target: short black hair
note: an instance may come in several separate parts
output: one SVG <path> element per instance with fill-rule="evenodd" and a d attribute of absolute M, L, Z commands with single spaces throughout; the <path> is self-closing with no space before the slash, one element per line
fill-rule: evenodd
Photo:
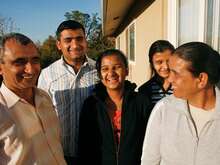
<path fill-rule="evenodd" d="M 60 39 L 60 35 L 63 30 L 68 29 L 72 29 L 74 30 L 78 29 L 82 29 L 84 34 L 85 34 L 85 30 L 84 26 L 80 23 L 74 20 L 65 20 L 67 21 L 63 21 L 58 27 L 56 31 L 56 36 L 58 41 Z"/>
<path fill-rule="evenodd" d="M 196 77 L 198 77 L 200 73 L 204 72 L 208 74 L 208 82 L 212 85 L 216 85 L 220 79 L 220 56 L 218 52 L 216 51 L 210 46 L 204 43 L 200 42 L 188 42 L 190 43 L 186 43 L 178 47 L 175 51 L 173 55 L 174 55 L 188 62 L 190 62 L 191 66 L 188 68 L 191 73 Z"/>
<path fill-rule="evenodd" d="M 163 52 L 167 50 L 168 50 L 172 51 L 170 52 L 173 53 L 175 49 L 174 47 L 169 41 L 165 40 L 158 40 L 153 43 L 152 44 L 150 47 L 148 55 L 150 65 L 151 69 L 151 77 L 155 72 L 155 70 L 153 66 L 153 56 L 156 54 L 154 53 L 159 53 Z"/>
<path fill-rule="evenodd" d="M 117 49 L 107 49 L 109 50 L 105 50 L 105 51 L 100 53 L 97 59 L 96 63 L 96 67 L 98 74 L 98 75 L 101 79 L 101 63 L 103 58 L 107 56 L 111 56 L 113 55 L 119 57 L 123 63 L 127 70 L 128 68 L 128 62 L 126 57 L 123 52 Z"/>

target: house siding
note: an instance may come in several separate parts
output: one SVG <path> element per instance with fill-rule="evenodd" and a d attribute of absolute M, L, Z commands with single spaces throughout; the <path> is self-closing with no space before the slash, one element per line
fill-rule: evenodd
<path fill-rule="evenodd" d="M 129 74 L 128 79 L 135 83 L 139 86 L 145 82 L 150 78 L 150 69 L 148 59 L 148 53 L 150 45 L 155 41 L 159 39 L 166 39 L 167 37 L 167 32 L 166 34 L 167 28 L 167 5 L 166 0 L 155 0 L 149 7 L 132 22 L 130 23 L 135 23 L 135 62 L 130 62 L 129 65 Z M 120 37 L 120 48 L 125 54 L 129 53 L 127 52 L 126 29 L 130 26 L 126 27 L 122 33 L 121 33 L 116 37 Z"/>

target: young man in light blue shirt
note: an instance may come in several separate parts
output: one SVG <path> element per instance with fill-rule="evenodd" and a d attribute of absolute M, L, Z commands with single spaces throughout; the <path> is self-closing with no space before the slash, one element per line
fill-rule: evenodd
<path fill-rule="evenodd" d="M 97 73 L 95 67 L 95 62 L 91 59 L 86 56 L 87 50 L 87 43 L 85 34 L 85 30 L 82 24 L 72 20 L 64 21 L 58 26 L 56 33 L 57 39 L 57 47 L 62 53 L 61 59 L 58 60 L 46 68 L 42 70 L 38 82 L 38 87 L 39 87 L 47 91 L 51 97 L 59 118 L 61 126 L 62 143 L 64 151 L 65 158 L 68 164 L 77 164 L 78 160 L 78 138 L 79 118 L 82 105 L 84 101 L 90 94 L 98 80 Z"/>

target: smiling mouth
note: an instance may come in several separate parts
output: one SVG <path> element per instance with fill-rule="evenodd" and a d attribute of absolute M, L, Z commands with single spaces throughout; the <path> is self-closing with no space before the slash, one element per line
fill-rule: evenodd
<path fill-rule="evenodd" d="M 118 79 L 108 79 L 107 81 L 111 83 L 119 82 L 118 81 Z"/>
<path fill-rule="evenodd" d="M 27 75 L 29 76 L 23 76 L 24 79 L 31 79 L 35 76 L 31 75 Z"/>

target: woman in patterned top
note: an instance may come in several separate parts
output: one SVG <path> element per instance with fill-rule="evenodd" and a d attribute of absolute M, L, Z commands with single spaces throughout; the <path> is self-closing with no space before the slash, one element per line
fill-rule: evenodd
<path fill-rule="evenodd" d="M 96 87 L 93 94 L 85 100 L 80 118 L 79 137 L 79 149 L 80 165 L 140 165 L 141 160 L 142 146 L 148 118 L 150 112 L 149 108 L 150 102 L 142 95 L 134 91 L 136 85 L 126 80 L 125 79 L 128 74 L 128 65 L 127 60 L 121 51 L 114 49 L 107 50 L 100 55 L 96 62 L 96 66 L 101 82 Z"/>
<path fill-rule="evenodd" d="M 150 97 L 151 104 L 151 108 L 153 108 L 156 103 L 162 98 L 168 95 L 172 94 L 171 86 L 167 79 L 169 75 L 170 70 L 169 72 L 168 61 L 170 56 L 174 51 L 174 47 L 169 41 L 163 40 L 156 40 L 151 46 L 149 50 L 149 61 L 151 69 L 151 79 L 139 87 L 138 91 L 141 93 L 146 94 Z"/>

